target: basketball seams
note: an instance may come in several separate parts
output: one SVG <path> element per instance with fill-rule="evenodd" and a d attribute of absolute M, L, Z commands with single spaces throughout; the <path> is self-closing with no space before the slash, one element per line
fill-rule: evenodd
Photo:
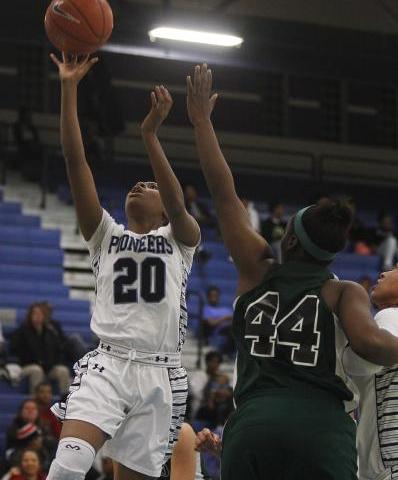
<path fill-rule="evenodd" d="M 98 35 L 93 29 L 86 15 L 79 8 L 74 2 L 73 0 L 68 0 L 69 3 L 78 11 L 82 18 L 85 22 L 91 32 L 97 39 L 97 40 L 102 41 L 102 38 L 98 36 Z M 102 8 L 101 11 L 102 13 Z"/>
<path fill-rule="evenodd" d="M 106 32 L 105 31 L 106 24 L 105 23 L 105 13 L 102 4 L 101 0 L 97 0 L 97 4 L 98 4 L 101 10 L 102 16 L 102 33 L 101 38 L 104 39 L 105 37 Z"/>
<path fill-rule="evenodd" d="M 78 37 L 75 36 L 68 31 L 66 30 L 58 23 L 56 17 L 55 20 L 53 15 L 51 19 L 51 20 L 57 28 L 58 30 L 62 32 L 65 36 L 70 38 L 77 42 L 82 43 L 88 46 L 95 46 L 95 44 L 83 40 Z"/>

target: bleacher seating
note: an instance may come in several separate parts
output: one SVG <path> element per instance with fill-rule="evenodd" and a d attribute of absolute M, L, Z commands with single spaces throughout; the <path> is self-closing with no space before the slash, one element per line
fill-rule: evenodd
<path fill-rule="evenodd" d="M 30 265 L 27 269 L 25 265 L 5 264 L 0 264 L 0 279 L 15 279 L 25 281 L 29 280 L 33 281 L 54 282 L 62 282 L 63 273 L 63 269 L 62 265 L 54 267 L 38 266 Z"/>
<path fill-rule="evenodd" d="M 20 325 L 25 320 L 27 308 L 33 303 L 47 300 L 54 308 L 54 318 L 60 322 L 66 333 L 79 333 L 87 340 L 91 340 L 91 334 L 89 329 L 90 311 L 89 301 L 69 299 L 69 288 L 63 284 L 63 261 L 64 255 L 60 245 L 60 232 L 56 230 L 45 230 L 40 227 L 40 216 L 23 215 L 20 203 L 14 202 L 4 202 L 2 191 L 0 191 L 0 320 L 2 308 L 15 309 L 16 313 L 16 326 Z M 4 450 L 6 428 L 15 414 L 16 409 L 26 396 L 27 383 L 22 383 L 20 387 L 12 387 L 4 382 L 0 382 L 0 452 Z M 5 326 L 3 330 L 6 337 L 15 327 Z"/>

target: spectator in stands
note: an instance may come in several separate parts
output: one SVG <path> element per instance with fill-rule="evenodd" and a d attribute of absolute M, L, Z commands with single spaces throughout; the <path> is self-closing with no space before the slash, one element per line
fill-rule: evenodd
<path fill-rule="evenodd" d="M 23 450 L 28 448 L 37 451 L 46 469 L 51 459 L 56 447 L 56 440 L 42 427 L 39 415 L 39 411 L 36 403 L 33 399 L 29 399 L 22 402 L 15 417 L 7 429 L 6 440 L 6 457 L 9 468 L 17 465 Z"/>
<path fill-rule="evenodd" d="M 7 474 L 3 476 L 1 480 L 45 480 L 46 476 L 42 470 L 41 461 L 37 451 L 30 449 L 25 449 L 21 455 L 20 459 L 17 466 L 11 468 Z"/>
<path fill-rule="evenodd" d="M 54 436 L 51 430 L 47 425 L 42 423 L 39 414 L 39 409 L 37 403 L 32 399 L 27 399 L 21 405 L 16 416 L 7 430 L 7 435 L 6 440 L 7 448 L 10 454 L 15 459 L 17 454 L 26 447 L 39 449 L 44 460 L 50 460 L 56 449 L 58 439 Z"/>
<path fill-rule="evenodd" d="M 197 189 L 192 185 L 186 185 L 184 189 L 184 195 L 186 208 L 189 214 L 193 216 L 201 227 L 215 227 L 215 220 L 211 215 L 206 204 L 198 199 Z"/>
<path fill-rule="evenodd" d="M 18 157 L 19 165 L 25 177 L 31 180 L 36 181 L 41 178 L 42 162 L 42 150 L 37 129 L 33 124 L 30 110 L 25 107 L 20 107 L 19 112 L 18 119 L 13 128 L 14 138 L 18 151 Z"/>
<path fill-rule="evenodd" d="M 62 354 L 62 342 L 53 326 L 46 322 L 46 313 L 43 308 L 42 304 L 32 304 L 28 311 L 26 320 L 13 334 L 11 340 L 11 345 L 13 353 L 18 357 L 19 362 L 22 367 L 22 377 L 29 377 L 30 391 L 32 394 L 39 383 L 43 382 L 46 376 L 51 380 L 56 380 L 61 394 L 67 393 L 70 382 L 70 376 L 68 368 L 64 365 Z"/>
<path fill-rule="evenodd" d="M 36 402 L 32 399 L 28 399 L 23 401 L 18 410 L 17 413 L 10 426 L 8 427 L 7 432 L 6 442 L 7 448 L 15 448 L 18 440 L 18 433 L 20 429 L 23 425 L 32 424 L 36 426 L 40 431 L 40 422 L 38 406 Z"/>
<path fill-rule="evenodd" d="M 397 252 L 397 239 L 394 232 L 394 227 L 392 217 L 388 214 L 384 212 L 381 212 L 378 217 L 378 225 L 375 231 L 374 240 L 376 246 L 376 250 L 381 259 L 381 270 L 389 270 L 393 268 Z"/>
<path fill-rule="evenodd" d="M 47 382 L 43 382 L 36 386 L 35 393 L 35 400 L 38 406 L 39 415 L 40 423 L 55 439 L 59 439 L 61 431 L 62 425 L 54 415 L 50 409 L 53 403 L 53 398 L 52 385 Z"/>
<path fill-rule="evenodd" d="M 277 201 L 269 205 L 270 216 L 266 220 L 262 222 L 261 227 L 261 234 L 268 242 L 271 245 L 278 260 L 281 261 L 281 240 L 284 234 L 287 225 L 285 220 L 283 219 L 284 215 L 284 206 L 281 202 Z"/>
<path fill-rule="evenodd" d="M 249 200 L 246 198 L 241 198 L 242 202 L 246 209 L 249 215 L 251 225 L 256 231 L 260 233 L 261 229 L 261 223 L 259 214 L 253 202 Z"/>
<path fill-rule="evenodd" d="M 66 335 L 60 323 L 53 318 L 53 308 L 47 301 L 40 304 L 45 316 L 45 323 L 54 328 L 58 335 L 61 342 L 64 359 L 67 363 L 72 365 L 86 354 L 89 349 L 82 339 L 79 334 Z"/>
<path fill-rule="evenodd" d="M 203 319 L 205 323 L 204 333 L 209 343 L 224 353 L 232 353 L 234 349 L 233 343 L 231 335 L 232 319 L 233 312 L 232 308 L 220 305 L 220 289 L 216 286 L 210 286 L 207 290 L 207 302 L 204 308 L 203 315 Z"/>
<path fill-rule="evenodd" d="M 228 376 L 220 372 L 220 368 L 222 361 L 222 355 L 216 351 L 211 351 L 206 356 L 206 365 L 207 381 L 203 388 L 201 405 L 196 415 L 197 420 L 205 421 L 210 428 L 215 428 L 218 426 L 223 426 L 233 409 L 232 387 L 231 388 Z"/>

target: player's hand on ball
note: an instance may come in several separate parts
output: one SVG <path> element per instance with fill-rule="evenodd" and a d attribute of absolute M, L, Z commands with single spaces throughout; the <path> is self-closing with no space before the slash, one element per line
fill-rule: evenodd
<path fill-rule="evenodd" d="M 163 86 L 156 86 L 154 91 L 151 92 L 151 109 L 141 125 L 142 132 L 151 132 L 156 133 L 158 129 L 167 117 L 172 107 L 173 103 L 172 97 L 167 89 Z"/>
<path fill-rule="evenodd" d="M 91 57 L 88 54 L 80 58 L 76 55 L 71 55 L 69 56 L 63 51 L 62 56 L 63 61 L 61 62 L 54 54 L 50 54 L 50 57 L 54 63 L 58 67 L 59 73 L 59 77 L 62 82 L 68 82 L 78 84 L 81 80 L 88 72 L 94 64 L 98 62 L 98 57 L 89 58 Z"/>
<path fill-rule="evenodd" d="M 211 432 L 209 429 L 205 428 L 198 433 L 195 440 L 195 450 L 199 452 L 207 452 L 212 453 L 217 456 L 220 456 L 221 452 L 221 440 L 219 436 Z"/>
<path fill-rule="evenodd" d="M 217 94 L 212 94 L 212 71 L 208 69 L 206 63 L 201 66 L 195 66 L 193 83 L 190 76 L 187 77 L 187 106 L 189 119 L 194 126 L 204 121 L 208 121 L 209 120 L 218 96 Z"/>

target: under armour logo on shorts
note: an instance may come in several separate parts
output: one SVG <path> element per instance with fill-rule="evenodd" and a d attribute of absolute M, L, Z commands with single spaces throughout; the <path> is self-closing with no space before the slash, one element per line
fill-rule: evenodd
<path fill-rule="evenodd" d="M 106 369 L 102 366 L 100 366 L 98 365 L 100 364 L 96 363 L 93 368 L 93 370 L 99 370 L 100 374 L 101 373 Z"/>
<path fill-rule="evenodd" d="M 108 345 L 106 346 L 105 344 L 101 343 L 101 349 L 104 349 L 108 351 L 108 353 L 111 349 L 112 348 Z"/>
<path fill-rule="evenodd" d="M 168 358 L 167 356 L 163 357 L 157 356 L 156 358 L 156 362 L 163 361 L 166 363 L 168 362 Z"/>
<path fill-rule="evenodd" d="M 75 450 L 79 451 L 81 448 L 77 445 L 68 444 L 64 447 L 66 448 Z"/>

